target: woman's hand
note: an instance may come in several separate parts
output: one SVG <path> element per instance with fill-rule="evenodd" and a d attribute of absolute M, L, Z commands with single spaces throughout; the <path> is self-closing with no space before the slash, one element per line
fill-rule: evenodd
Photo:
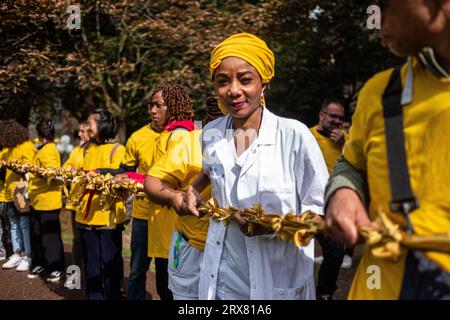
<path fill-rule="evenodd" d="M 188 215 L 186 207 L 185 197 L 185 193 L 180 191 L 173 191 L 172 195 L 170 199 L 170 206 L 173 207 L 179 216 L 183 216 Z"/>
<path fill-rule="evenodd" d="M 191 184 L 185 194 L 185 199 L 184 199 L 186 206 L 181 210 L 185 209 L 184 215 L 185 214 L 189 214 L 194 215 L 200 218 L 202 215 L 197 209 L 198 206 L 203 205 L 205 204 L 198 191 L 194 188 L 193 188 Z"/>
<path fill-rule="evenodd" d="M 117 174 L 113 179 L 113 183 L 128 183 L 133 182 L 133 180 L 129 178 L 130 177 L 126 174 Z"/>
<path fill-rule="evenodd" d="M 271 234 L 275 232 L 271 229 L 266 228 L 260 225 L 255 224 L 253 225 L 253 229 L 250 233 L 249 228 L 249 222 L 242 217 L 240 213 L 241 212 L 237 212 L 232 215 L 232 216 L 234 220 L 238 223 L 240 229 L 243 234 L 249 237 L 262 235 L 267 234 Z"/>

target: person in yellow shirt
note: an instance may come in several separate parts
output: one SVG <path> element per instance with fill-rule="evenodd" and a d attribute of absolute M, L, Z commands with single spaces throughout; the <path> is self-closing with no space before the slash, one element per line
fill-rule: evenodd
<path fill-rule="evenodd" d="M 28 187 L 30 207 L 31 223 L 31 230 L 30 234 L 32 253 L 32 269 L 27 278 L 33 279 L 45 274 L 47 282 L 58 282 L 64 275 L 65 262 L 64 259 L 64 249 L 61 237 L 60 215 L 60 211 L 62 207 L 62 184 L 58 181 L 53 181 L 49 183 L 45 180 L 31 173 Z M 49 120 L 38 122 L 36 129 L 41 144 L 33 160 L 33 164 L 45 168 L 58 168 L 61 166 L 60 155 L 57 149 L 54 141 L 55 131 L 53 121 Z"/>
<path fill-rule="evenodd" d="M 87 125 L 85 122 L 79 123 L 78 136 L 80 140 L 80 145 L 75 147 L 64 164 L 63 167 L 67 168 L 80 169 L 83 167 L 84 155 L 87 150 L 89 146 L 89 135 L 87 129 Z M 75 222 L 76 212 L 75 208 L 71 207 L 70 205 L 66 205 L 65 209 L 70 212 L 71 217 L 72 231 L 73 236 L 72 243 L 72 263 L 76 265 L 81 267 L 82 265 L 81 243 L 80 241 L 79 230 L 76 226 L 76 220 Z M 71 190 L 76 186 L 71 185 Z"/>
<path fill-rule="evenodd" d="M 402 227 L 406 232 L 422 236 L 447 234 L 450 229 L 450 196 L 448 187 L 450 150 L 448 143 L 448 126 L 450 115 L 450 0 L 435 1 L 395 0 L 379 2 L 383 19 L 380 32 L 383 44 L 399 57 L 409 57 L 404 65 L 378 73 L 365 84 L 359 95 L 356 110 L 353 116 L 350 137 L 343 148 L 343 157 L 336 164 L 326 190 L 327 223 L 330 233 L 345 244 L 353 245 L 360 240 L 358 226 L 376 226 L 375 220 L 380 210 L 387 213 L 389 218 Z M 401 250 L 403 256 L 395 262 L 378 258 L 372 255 L 370 248 L 366 247 L 354 278 L 348 299 L 450 299 L 450 255 L 441 252 Z"/>
<path fill-rule="evenodd" d="M 89 145 L 89 140 L 90 140 L 87 128 L 87 122 L 83 122 L 79 124 L 78 131 L 78 136 L 80 140 L 80 145 L 76 146 L 72 151 L 63 166 L 63 167 L 68 168 L 76 168 L 74 169 L 82 168 L 84 160 L 84 155 L 87 150 L 87 145 Z"/>
<path fill-rule="evenodd" d="M 183 202 L 183 194 L 201 171 L 202 165 L 202 158 L 200 142 L 201 131 L 194 129 L 194 125 L 187 126 L 187 121 L 178 121 L 170 125 L 175 131 L 165 130 L 162 135 L 171 135 L 164 150 L 159 151 L 164 154 L 155 165 L 151 168 L 145 181 L 145 189 L 150 198 L 156 203 L 167 206 L 178 212 Z M 170 245 L 168 266 L 169 280 L 169 287 L 175 300 L 197 300 L 200 270 L 209 222 L 209 217 L 205 216 L 199 219 L 191 214 L 177 217 Z M 210 199 L 211 188 L 206 188 L 201 195 L 204 201 Z M 186 111 L 190 109 L 192 104 L 183 89 L 185 100 Z M 208 105 L 206 111 L 213 111 L 214 105 Z M 158 97 L 156 92 L 154 96 L 156 105 Z M 168 113 L 172 115 L 171 109 L 168 105 Z"/>
<path fill-rule="evenodd" d="M 335 163 L 341 155 L 342 148 L 345 142 L 347 136 L 342 127 L 345 115 L 345 109 L 344 104 L 341 100 L 332 98 L 333 99 L 325 99 L 321 107 L 319 114 L 319 123 L 310 129 L 320 148 L 324 158 L 329 173 L 331 173 Z M 333 299 L 333 295 L 337 288 L 336 283 L 345 253 L 343 245 L 331 238 L 320 234 L 315 237 L 322 249 L 323 256 L 315 258 L 315 262 L 321 262 L 318 274 L 316 293 L 317 300 L 329 300 Z"/>
<path fill-rule="evenodd" d="M 156 144 L 154 149 L 153 164 L 159 163 L 166 153 L 172 140 L 172 133 L 178 128 L 193 129 L 193 123 L 191 120 L 193 116 L 192 104 L 189 97 L 186 92 L 181 86 L 164 83 L 156 87 L 149 96 L 149 109 L 152 114 L 153 121 L 164 129 L 156 140 Z M 155 259 L 157 292 L 162 300 L 173 300 L 173 295 L 169 289 L 168 268 L 168 263 L 170 244 L 172 234 L 177 222 L 177 216 L 174 210 L 164 206 L 151 202 L 149 211 L 148 230 L 148 256 Z"/>
<path fill-rule="evenodd" d="M 13 195 L 16 183 L 26 178 L 7 169 L 5 177 L 5 211 L 11 226 L 11 237 L 13 250 L 14 254 L 10 256 L 7 262 L 1 266 L 6 269 L 16 268 L 19 271 L 28 271 L 31 263 L 30 223 L 30 217 L 29 213 L 21 213 L 17 210 L 13 199 Z M 6 161 L 19 161 L 23 163 L 32 163 L 34 157 L 36 152 L 36 148 L 30 140 L 28 130 L 20 124 L 14 120 L 7 120 L 2 123 L 2 127 L 3 133 L 0 138 L 0 144 L 4 147 L 8 148 L 2 158 Z"/>
<path fill-rule="evenodd" d="M 331 173 L 334 165 L 340 156 L 346 139 L 348 139 L 348 136 L 343 128 L 343 123 L 345 119 L 345 111 L 344 102 L 338 99 L 325 99 L 322 104 L 319 116 L 319 123 L 311 129 L 311 132 L 316 139 L 323 154 L 327 167 L 329 173 Z"/>
<path fill-rule="evenodd" d="M 147 256 L 148 250 L 148 216 L 151 209 L 149 201 L 146 199 L 142 200 L 134 199 L 131 211 L 132 221 L 130 272 L 128 279 L 128 287 L 127 298 L 130 300 L 145 300 L 146 296 L 146 274 L 150 266 L 151 258 Z M 127 141 L 125 155 L 121 167 L 123 172 L 135 172 L 143 174 L 147 173 L 153 164 L 154 149 L 156 144 L 156 140 L 162 130 L 162 126 L 157 124 L 159 123 L 158 118 L 154 117 L 149 104 L 148 111 L 151 119 L 151 123 L 147 124 L 132 134 Z"/>
<path fill-rule="evenodd" d="M 95 192 L 86 192 L 82 198 L 77 210 L 76 221 L 79 228 L 82 248 L 86 287 L 86 295 L 89 300 L 95 300 L 112 299 L 117 300 L 121 298 L 121 283 L 123 275 L 122 238 L 123 224 L 126 219 L 124 202 L 118 202 L 109 209 L 104 209 L 100 202 L 100 195 Z M 83 170 L 96 175 L 95 170 L 101 168 L 118 169 L 124 157 L 125 147 L 112 141 L 116 136 L 118 129 L 117 121 L 110 111 L 103 109 L 97 109 L 92 111 L 87 120 L 88 130 L 91 143 L 86 152 L 83 163 Z"/>

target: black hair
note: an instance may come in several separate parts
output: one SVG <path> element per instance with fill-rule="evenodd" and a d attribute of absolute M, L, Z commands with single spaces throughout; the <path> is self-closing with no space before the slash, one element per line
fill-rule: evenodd
<path fill-rule="evenodd" d="M 39 137 L 43 138 L 49 141 L 54 141 L 55 134 L 55 130 L 53 121 L 51 120 L 43 120 L 37 124 L 36 129 Z"/>
<path fill-rule="evenodd" d="M 328 98 L 324 99 L 321 106 L 321 110 L 325 110 L 329 105 L 333 103 L 336 104 L 341 105 L 344 110 L 345 113 L 346 109 L 346 105 L 344 100 L 337 98 L 331 97 L 333 98 Z"/>
<path fill-rule="evenodd" d="M 104 144 L 107 140 L 114 139 L 118 132 L 118 125 L 116 117 L 109 111 L 105 109 L 96 109 L 89 114 L 93 115 L 97 115 L 95 120 L 97 125 L 98 135 L 98 139 L 97 143 Z"/>
<path fill-rule="evenodd" d="M 209 96 L 206 101 L 205 116 L 205 122 L 208 123 L 220 117 L 224 116 L 218 104 L 218 101 L 216 96 Z"/>

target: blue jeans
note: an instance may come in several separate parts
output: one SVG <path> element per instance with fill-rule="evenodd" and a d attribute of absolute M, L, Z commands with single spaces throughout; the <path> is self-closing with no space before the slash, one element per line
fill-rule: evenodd
<path fill-rule="evenodd" d="M 30 217 L 28 213 L 19 213 L 15 207 L 13 202 L 7 202 L 6 205 L 6 212 L 10 222 L 11 228 L 11 237 L 13 249 L 14 253 L 18 253 L 31 254 L 30 229 Z"/>
<path fill-rule="evenodd" d="M 151 260 L 147 255 L 148 241 L 148 221 L 140 219 L 133 218 L 132 225 L 131 248 L 130 274 L 128 280 L 128 300 L 145 300 L 146 296 L 146 276 Z"/>

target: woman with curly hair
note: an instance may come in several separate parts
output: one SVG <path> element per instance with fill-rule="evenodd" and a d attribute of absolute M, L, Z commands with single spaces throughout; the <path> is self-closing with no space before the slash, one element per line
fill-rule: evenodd
<path fill-rule="evenodd" d="M 209 217 L 198 218 L 191 215 L 178 216 L 174 213 L 183 201 L 183 193 L 202 170 L 201 161 L 202 157 L 201 153 L 200 138 L 201 131 L 194 127 L 191 117 L 192 104 L 186 92 L 180 93 L 177 99 L 185 98 L 177 101 L 176 107 L 183 108 L 182 116 L 169 124 L 160 136 L 168 138 L 168 142 L 160 146 L 159 151 L 162 155 L 151 168 L 145 181 L 144 189 L 154 203 L 169 208 L 161 207 L 159 214 L 165 213 L 160 219 L 174 219 L 175 225 L 170 225 L 172 230 L 168 229 L 164 236 L 171 237 L 167 269 L 168 273 L 168 287 L 175 300 L 198 300 L 199 274 L 209 222 Z M 171 100 L 163 98 L 167 105 L 167 112 L 170 118 L 172 111 Z M 207 200 L 211 197 L 209 187 L 202 194 L 203 200 Z M 159 96 L 154 94 L 152 104 L 157 106 Z M 154 230 L 149 228 L 149 238 Z"/>
<path fill-rule="evenodd" d="M 166 153 L 177 140 L 173 133 L 183 129 L 189 131 L 194 130 L 194 124 L 192 120 L 194 116 L 191 100 L 184 88 L 178 85 L 167 83 L 162 83 L 154 88 L 149 97 L 149 106 L 152 116 L 152 120 L 156 126 L 160 126 L 164 129 L 156 140 L 154 159 L 154 164 L 158 164 L 165 156 Z M 155 259 L 156 273 L 156 282 L 157 292 L 162 300 L 173 300 L 173 293 L 169 290 L 168 267 L 169 251 L 172 233 L 175 228 L 178 219 L 175 211 L 167 207 L 152 202 L 149 213 L 148 232 L 148 256 Z"/>
<path fill-rule="evenodd" d="M 197 132 L 192 119 L 194 115 L 190 98 L 183 87 L 168 83 L 162 83 L 154 88 L 148 98 L 148 107 L 152 120 L 152 126 L 162 131 L 155 141 L 153 160 L 153 165 L 144 173 L 158 177 L 152 180 L 145 180 L 146 175 L 133 172 L 127 173 L 130 178 L 138 182 L 145 183 L 146 191 L 151 184 L 154 189 L 168 180 L 167 189 L 172 188 L 178 189 L 182 187 L 183 179 L 188 176 L 187 170 L 193 168 L 192 163 L 187 163 L 183 160 L 192 161 L 189 154 L 185 154 L 186 142 L 193 141 L 190 137 Z M 157 194 L 150 204 L 148 212 L 148 257 L 155 259 L 156 273 L 156 288 L 161 300 L 169 300 L 173 299 L 172 291 L 174 287 L 170 285 L 170 280 L 168 274 L 169 250 L 171 246 L 171 237 L 174 230 L 184 226 L 172 208 L 168 207 L 167 199 L 158 199 Z M 170 156 L 175 153 L 180 161 L 176 164 Z M 119 176 L 115 178 L 120 180 L 128 178 Z"/>
<path fill-rule="evenodd" d="M 17 271 L 28 271 L 31 264 L 30 222 L 30 217 L 28 213 L 20 213 L 16 208 L 13 201 L 13 195 L 16 183 L 24 179 L 24 177 L 9 170 L 6 170 L 5 183 L 5 188 L 6 192 L 5 197 L 6 202 L 5 211 L 10 221 L 11 227 L 11 234 L 13 250 L 14 253 L 2 267 L 6 269 L 16 268 Z M 28 130 L 14 120 L 8 120 L 3 122 L 2 127 L 4 132 L 1 136 L 0 141 L 0 145 L 8 149 L 2 158 L 7 161 L 19 161 L 23 163 L 31 163 L 36 153 L 36 148 L 30 140 Z"/>

